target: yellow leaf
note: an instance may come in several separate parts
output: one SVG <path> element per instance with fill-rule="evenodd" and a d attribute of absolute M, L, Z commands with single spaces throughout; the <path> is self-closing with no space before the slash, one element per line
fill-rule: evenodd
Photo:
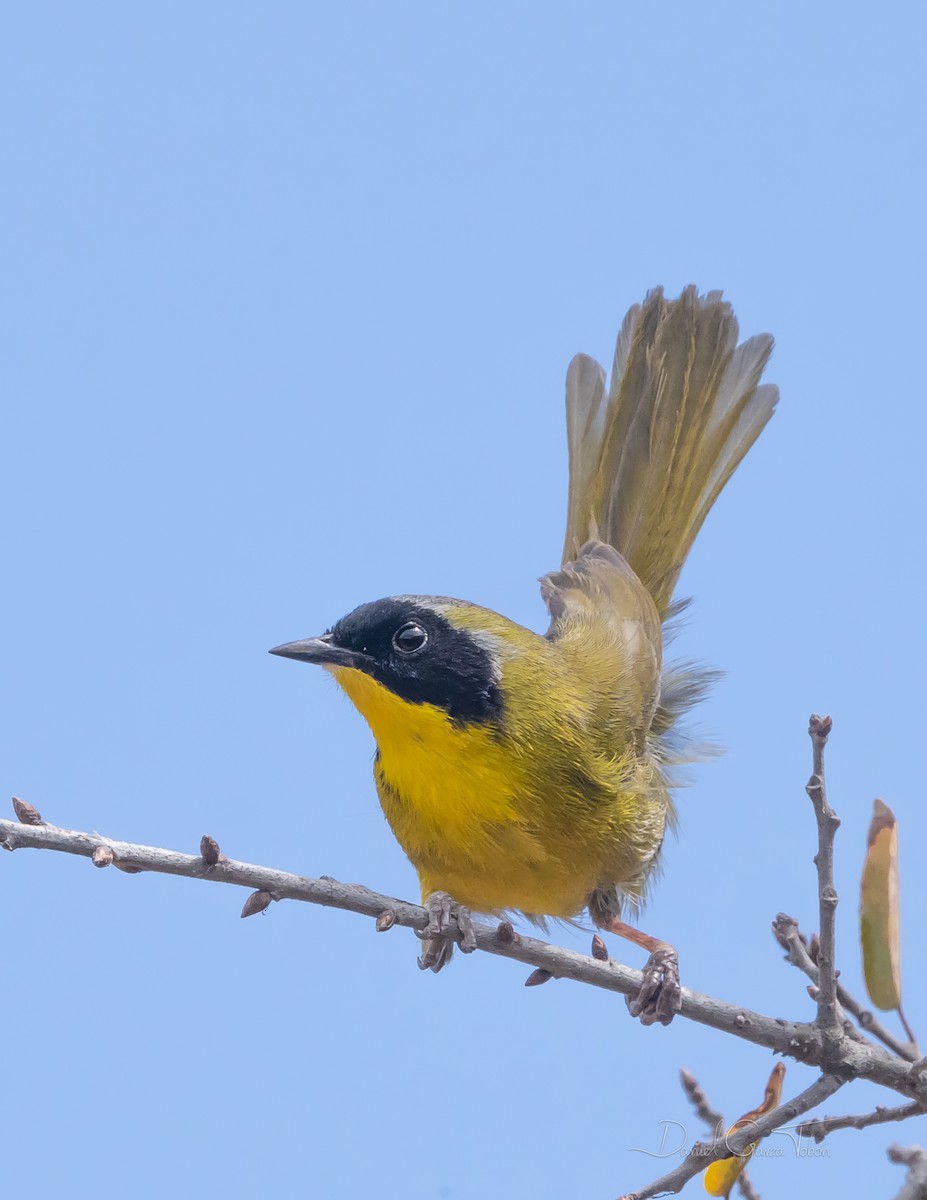
<path fill-rule="evenodd" d="M 704 1182 L 705 1189 L 708 1194 L 715 1197 L 728 1197 L 731 1189 L 755 1150 L 757 1143 L 753 1142 L 740 1153 L 711 1163 L 705 1171 Z M 763 1102 L 755 1109 L 738 1119 L 729 1129 L 726 1136 L 736 1133 L 777 1107 L 780 1101 L 785 1065 L 780 1062 L 775 1065 L 766 1086 Z"/>
<path fill-rule="evenodd" d="M 868 993 L 873 1005 L 882 1010 L 899 1009 L 901 1000 L 900 959 L 899 880 L 897 850 L 897 825 L 893 812 L 878 798 L 874 803 L 874 809 L 868 837 L 868 848 L 862 875 L 860 913 L 860 928 L 864 976 Z"/>

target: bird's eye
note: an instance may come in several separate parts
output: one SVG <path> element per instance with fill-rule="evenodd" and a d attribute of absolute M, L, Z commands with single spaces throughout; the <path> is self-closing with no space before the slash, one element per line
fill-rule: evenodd
<path fill-rule="evenodd" d="M 427 635 L 424 629 L 416 622 L 408 622 L 397 630 L 392 639 L 393 645 L 397 651 L 408 654 L 420 649 L 427 643 Z"/>

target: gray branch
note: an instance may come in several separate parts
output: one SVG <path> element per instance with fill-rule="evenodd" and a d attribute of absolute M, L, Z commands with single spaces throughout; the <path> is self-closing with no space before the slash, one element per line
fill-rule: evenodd
<path fill-rule="evenodd" d="M 31 848 L 61 852 L 87 857 L 102 867 L 110 864 L 129 874 L 150 871 L 255 889 L 255 899 L 248 898 L 249 915 L 276 901 L 290 899 L 346 910 L 376 919 L 381 930 L 397 924 L 421 932 L 429 919 L 421 906 L 377 893 L 361 885 L 344 884 L 327 877 L 314 879 L 218 856 L 214 839 L 207 839 L 208 857 L 109 839 L 99 834 L 66 830 L 41 822 L 35 824 L 0 820 L 0 847 L 10 850 Z M 496 925 L 474 923 L 477 949 L 528 964 L 551 978 L 569 979 L 625 995 L 638 993 L 642 973 L 610 959 L 605 961 L 515 933 L 506 921 Z M 823 1066 L 824 1048 L 820 1030 L 813 1024 L 771 1017 L 683 987 L 681 1016 L 813 1066 Z M 835 1064 L 846 1078 L 863 1077 L 907 1096 L 927 1097 L 927 1070 L 903 1061 L 876 1046 L 843 1040 Z"/>
<path fill-rule="evenodd" d="M 895 1036 L 880 1022 L 878 1018 L 849 992 L 838 980 L 836 992 L 838 1004 L 855 1018 L 861 1029 L 881 1042 L 897 1055 L 911 1062 L 919 1058 L 914 1043 L 906 1043 Z M 810 953 L 807 940 L 794 918 L 780 912 L 773 923 L 773 932 L 780 944 L 787 952 L 786 960 L 802 971 L 817 985 L 819 976 L 817 966 Z M 854 1036 L 848 1021 L 845 1028 L 849 1036 Z"/>
<path fill-rule="evenodd" d="M 838 899 L 834 884 L 833 861 L 834 838 L 840 822 L 827 800 L 824 773 L 824 750 L 832 725 L 831 717 L 812 716 L 808 725 L 813 747 L 813 772 L 806 789 L 813 804 L 818 830 L 818 851 L 814 859 L 818 877 L 820 924 L 820 948 L 817 956 L 818 978 L 818 1024 L 821 1030 L 827 1052 L 835 1052 L 840 1041 L 841 1015 L 837 1001 L 835 936 L 835 912 Z"/>
<path fill-rule="evenodd" d="M 818 849 L 814 861 L 817 868 L 820 930 L 816 954 L 812 957 L 793 919 L 780 913 L 773 925 L 774 934 L 787 951 L 789 960 L 813 979 L 812 993 L 817 1002 L 817 1017 L 814 1025 L 820 1057 L 814 1061 L 825 1070 L 819 1079 L 802 1094 L 751 1125 L 749 1135 L 718 1136 L 707 1147 L 697 1143 L 679 1166 L 641 1191 L 622 1200 L 645 1200 L 649 1197 L 679 1191 L 686 1182 L 716 1160 L 737 1152 L 795 1116 L 810 1110 L 850 1079 L 860 1077 L 847 1068 L 852 1057 L 884 1053 L 854 1028 L 846 1018 L 838 998 L 835 935 L 835 912 L 838 899 L 834 884 L 833 863 L 834 838 L 840 822 L 827 800 L 824 775 L 824 750 L 832 725 L 831 717 L 810 716 L 809 731 L 813 748 L 813 771 L 806 790 L 813 804 L 818 832 Z M 927 1103 L 923 1089 L 927 1071 L 927 1060 L 912 1062 L 908 1055 L 889 1058 L 906 1073 L 907 1086 L 899 1090 L 916 1096 L 916 1102 L 894 1111 L 904 1113 L 895 1120 L 916 1114 Z M 700 1113 L 713 1112 L 694 1080 L 683 1075 L 683 1084 Z M 879 1123 L 875 1113 L 869 1123 Z M 875 1073 L 866 1072 L 875 1081 Z M 848 1120 L 863 1121 L 863 1117 Z"/>
<path fill-rule="evenodd" d="M 724 1131 L 725 1123 L 723 1115 L 711 1105 L 704 1091 L 694 1076 L 688 1070 L 680 1069 L 680 1078 L 682 1086 L 699 1119 L 705 1124 L 711 1137 L 716 1137 Z"/>
<path fill-rule="evenodd" d="M 748 1172 L 745 1168 L 737 1178 L 737 1187 L 744 1200 L 761 1200 L 761 1196 L 756 1189 Z"/>
<path fill-rule="evenodd" d="M 681 1083 L 700 1120 L 706 1125 L 710 1136 L 718 1137 L 723 1134 L 725 1126 L 723 1115 L 711 1105 L 704 1090 L 693 1075 L 685 1069 L 680 1069 Z M 760 1200 L 760 1196 L 754 1187 L 745 1167 L 737 1179 L 738 1189 L 745 1200 Z"/>
<path fill-rule="evenodd" d="M 873 1020 L 868 1029 L 897 1052 L 893 1055 L 861 1035 L 843 1015 L 851 999 L 837 987 L 834 912 L 837 900 L 833 882 L 833 840 L 839 821 L 826 800 L 822 755 L 831 726 L 830 718 L 812 716 L 809 728 L 814 750 L 813 774 L 806 788 L 813 802 L 818 826 L 817 868 L 821 930 L 818 954 L 812 957 L 793 920 L 780 914 L 773 927 L 790 960 L 811 978 L 819 1009 L 814 1024 L 769 1017 L 683 987 L 680 1016 L 821 1069 L 823 1074 L 801 1094 L 731 1135 L 722 1132 L 720 1115 L 711 1108 L 695 1080 L 683 1072 L 684 1085 L 700 1116 L 715 1123 L 717 1134 L 709 1144 L 696 1143 L 687 1157 L 671 1172 L 625 1200 L 640 1200 L 678 1190 L 713 1161 L 739 1153 L 778 1127 L 815 1107 L 851 1079 L 865 1078 L 915 1101 L 861 1116 L 822 1119 L 802 1127 L 819 1140 L 833 1130 L 905 1119 L 927 1108 L 927 1058 L 911 1062 L 911 1049 L 888 1039 Z M 112 866 L 130 875 L 150 871 L 252 888 L 240 913 L 244 918 L 266 911 L 273 901 L 289 899 L 352 911 L 374 919 L 378 933 L 400 924 L 420 934 L 430 920 L 423 907 L 325 877 L 314 879 L 226 858 L 213 837 L 203 836 L 198 856 L 50 826 L 31 805 L 14 797 L 15 821 L 0 820 L 0 847 L 10 851 L 22 848 L 42 849 L 84 856 L 99 868 Z M 518 934 L 508 921 L 495 924 L 473 924 L 474 948 L 530 965 L 534 969 L 524 982 L 531 987 L 559 977 L 626 995 L 638 994 L 642 974 L 610 959 L 602 938 L 594 937 L 589 956 Z M 924 1151 L 898 1151 L 913 1155 L 903 1196 L 924 1195 L 911 1189 L 927 1183 Z M 858 1004 L 851 1010 L 862 1021 Z"/>
<path fill-rule="evenodd" d="M 879 1105 L 870 1113 L 837 1117 L 824 1117 L 803 1123 L 796 1128 L 797 1135 L 810 1137 L 819 1143 L 832 1132 L 849 1128 L 860 1130 L 879 1124 L 902 1121 L 924 1113 L 924 1109 L 919 1102 L 915 1101 L 907 1104 L 891 1108 Z"/>
<path fill-rule="evenodd" d="M 798 1095 L 735 1133 L 718 1137 L 710 1143 L 695 1143 L 687 1156 L 672 1170 L 643 1189 L 623 1196 L 619 1200 L 647 1200 L 660 1195 L 678 1193 L 690 1179 L 704 1170 L 714 1161 L 743 1153 L 748 1146 L 760 1140 L 776 1129 L 815 1107 L 837 1091 L 845 1082 L 837 1076 L 824 1074 Z"/>
<path fill-rule="evenodd" d="M 925 1200 L 927 1196 L 927 1151 L 918 1146 L 905 1147 L 895 1144 L 888 1148 L 888 1156 L 891 1161 L 908 1167 L 908 1173 L 905 1183 L 895 1200 Z"/>

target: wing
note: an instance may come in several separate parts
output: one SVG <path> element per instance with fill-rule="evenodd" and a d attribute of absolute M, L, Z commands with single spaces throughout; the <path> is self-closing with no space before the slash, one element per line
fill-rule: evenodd
<path fill-rule="evenodd" d="M 619 551 L 602 542 L 592 541 L 582 547 L 576 559 L 541 579 L 541 592 L 552 618 L 547 635 L 571 661 L 571 669 L 588 689 L 595 714 L 606 739 L 605 744 L 617 751 L 634 742 L 642 752 L 659 702 L 662 649 L 661 622 L 653 599 Z"/>

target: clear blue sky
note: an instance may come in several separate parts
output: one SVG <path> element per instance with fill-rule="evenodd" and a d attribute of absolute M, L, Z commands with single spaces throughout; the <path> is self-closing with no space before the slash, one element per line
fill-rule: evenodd
<path fill-rule="evenodd" d="M 728 671 L 701 718 L 729 753 L 697 771 L 647 924 L 678 945 L 689 985 L 781 1016 L 810 1017 L 813 1007 L 767 931 L 780 908 L 815 926 L 807 714 L 834 714 L 829 783 L 837 811 L 840 960 L 845 981 L 857 987 L 856 892 L 872 798 L 881 795 L 900 817 L 907 1008 L 927 1038 L 927 968 L 919 935 L 927 894 L 920 718 L 924 691 L 925 321 L 924 15 L 921 5 L 742 5 L 89 4 L 8 9 L 0 51 L 4 126 L 2 357 L 3 584 L 0 794 L 20 793 L 56 824 L 192 851 L 209 831 L 229 855 L 414 897 L 417 884 L 374 799 L 368 730 L 324 673 L 267 656 L 268 646 L 319 631 L 357 603 L 396 591 L 459 594 L 542 628 L 536 577 L 558 563 L 565 499 L 564 368 L 580 348 L 608 362 L 622 313 L 653 284 L 726 289 L 746 333 L 774 332 L 781 410 L 708 521 L 682 581 L 697 600 L 681 648 Z M 22 852 L 1 860 L 4 1186 L 14 1196 L 291 1195 L 392 1200 L 607 1200 L 667 1166 L 630 1148 L 659 1148 L 662 1120 L 696 1130 L 675 1077 L 685 1064 L 732 1119 L 759 1101 L 772 1056 L 684 1022 L 644 1031 L 614 997 L 562 981 L 526 992 L 523 967 L 476 954 L 437 977 L 420 975 L 409 933 L 376 936 L 369 920 L 291 903 L 241 923 L 242 892 L 182 880 L 94 871 L 85 860 Z M 902 1180 L 883 1147 L 927 1136 L 915 1127 L 834 1135 L 824 1159 L 768 1158 L 753 1173 L 764 1195 L 895 1194 Z M 887 1096 L 860 1084 L 827 1109 L 856 1112 Z M 804 1087 L 811 1074 L 790 1064 L 785 1089 Z"/>

